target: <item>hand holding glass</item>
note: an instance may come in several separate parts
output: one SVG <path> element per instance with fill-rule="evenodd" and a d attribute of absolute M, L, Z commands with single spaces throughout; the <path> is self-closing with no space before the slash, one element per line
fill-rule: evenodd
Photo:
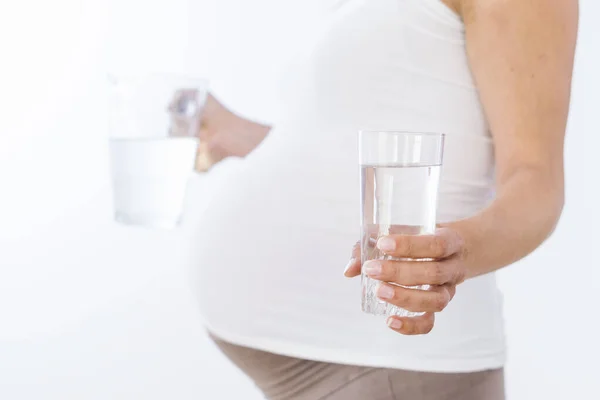
<path fill-rule="evenodd" d="M 359 160 L 361 172 L 361 261 L 364 266 L 367 260 L 381 259 L 395 259 L 379 251 L 376 245 L 379 238 L 392 234 L 417 235 L 434 234 L 436 226 L 436 213 L 439 181 L 443 155 L 444 135 L 432 133 L 388 132 L 364 132 L 359 132 Z M 377 298 L 376 292 L 380 282 L 370 278 L 362 273 L 362 308 L 364 312 L 377 315 L 417 316 L 422 314 L 410 312 L 392 305 Z M 427 285 L 415 289 L 428 290 Z M 426 260 L 409 260 L 417 262 Z"/>
<path fill-rule="evenodd" d="M 207 94 L 207 81 L 167 75 L 150 75 L 130 78 L 111 77 L 109 110 L 111 171 L 115 220 L 122 223 L 152 227 L 172 228 L 178 225 L 181 218 L 187 184 L 195 163 L 198 141 L 197 133 L 200 121 L 200 116 Z"/>

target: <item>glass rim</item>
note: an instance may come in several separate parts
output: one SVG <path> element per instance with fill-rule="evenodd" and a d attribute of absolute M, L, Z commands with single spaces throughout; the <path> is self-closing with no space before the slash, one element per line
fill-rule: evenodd
<path fill-rule="evenodd" d="M 368 135 L 383 134 L 403 136 L 419 136 L 432 137 L 445 138 L 446 133 L 433 132 L 425 132 L 402 130 L 362 130 L 358 131 L 358 135 Z"/>

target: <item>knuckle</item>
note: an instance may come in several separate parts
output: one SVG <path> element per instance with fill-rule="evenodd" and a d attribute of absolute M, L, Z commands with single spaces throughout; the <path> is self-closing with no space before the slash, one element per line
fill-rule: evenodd
<path fill-rule="evenodd" d="M 397 273 L 397 269 L 396 264 L 395 266 L 393 262 L 388 261 L 385 261 L 381 262 L 381 275 L 383 279 L 387 281 L 394 282 L 396 278 Z"/>
<path fill-rule="evenodd" d="M 399 238 L 394 240 L 396 240 L 396 252 L 401 255 L 406 255 L 410 254 L 412 246 L 411 240 L 408 238 Z"/>
<path fill-rule="evenodd" d="M 440 312 L 444 310 L 448 304 L 448 300 L 447 296 L 443 293 L 439 293 L 434 297 L 433 304 L 433 308 L 435 312 Z"/>
<path fill-rule="evenodd" d="M 456 286 L 452 285 L 448 287 L 448 298 L 449 298 L 448 302 L 449 302 L 454 298 L 456 291 Z"/>
<path fill-rule="evenodd" d="M 407 335 L 414 335 L 418 333 L 417 327 L 415 323 L 411 322 L 405 322 L 403 328 L 403 333 Z"/>
<path fill-rule="evenodd" d="M 445 255 L 449 247 L 448 241 L 443 237 L 438 236 L 434 236 L 431 242 L 430 243 L 430 250 L 433 256 L 436 257 L 441 257 Z"/>
<path fill-rule="evenodd" d="M 394 285 L 390 285 L 393 291 L 392 293 L 392 297 L 389 299 L 394 303 L 399 302 L 400 298 L 401 300 L 402 295 L 398 288 Z"/>
<path fill-rule="evenodd" d="M 432 263 L 428 269 L 427 276 L 429 283 L 434 284 L 442 284 L 444 280 L 444 267 L 442 263 L 436 262 L 437 263 Z"/>
<path fill-rule="evenodd" d="M 422 312 L 428 311 L 426 312 L 434 312 L 436 307 L 437 301 L 437 296 L 435 293 L 427 291 L 423 293 L 421 297 L 418 300 L 419 311 Z"/>
<path fill-rule="evenodd" d="M 428 315 L 426 319 L 424 320 L 420 330 L 423 334 L 427 334 L 431 332 L 434 326 L 435 316 L 433 313 Z"/>
<path fill-rule="evenodd" d="M 432 331 L 433 327 L 433 322 L 429 322 L 423 327 L 422 332 L 424 334 L 428 334 Z"/>
<path fill-rule="evenodd" d="M 392 265 L 393 270 L 391 276 L 393 276 L 395 283 L 402 284 L 406 281 L 406 269 L 404 268 L 403 267 L 401 263 L 394 263 L 393 267 Z"/>
<path fill-rule="evenodd" d="M 394 299 L 397 306 L 404 307 L 409 306 L 411 302 L 410 294 L 401 288 L 396 288 L 395 291 L 395 295 Z"/>
<path fill-rule="evenodd" d="M 453 278 L 453 282 L 457 283 L 462 283 L 466 278 L 466 273 L 463 267 L 459 263 L 459 261 L 455 261 L 453 266 L 454 270 Z"/>
<path fill-rule="evenodd" d="M 425 296 L 424 294 L 420 294 L 422 295 L 413 302 L 414 303 L 415 311 L 421 312 L 430 308 L 431 308 L 431 300 L 429 296 Z"/>
<path fill-rule="evenodd" d="M 461 271 L 460 269 L 455 272 L 454 281 L 454 282 L 458 283 L 462 283 L 466 278 L 465 274 L 462 270 Z"/>

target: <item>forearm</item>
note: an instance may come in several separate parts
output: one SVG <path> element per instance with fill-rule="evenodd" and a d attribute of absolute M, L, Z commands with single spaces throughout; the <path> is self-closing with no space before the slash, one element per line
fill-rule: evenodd
<path fill-rule="evenodd" d="M 513 174 L 500 185 L 496 199 L 482 212 L 470 218 L 444 225 L 456 230 L 465 242 L 464 259 L 467 269 L 467 279 L 497 270 L 513 263 L 528 255 L 543 243 L 554 230 L 561 213 L 564 200 L 562 176 L 537 168 L 522 168 Z"/>
<path fill-rule="evenodd" d="M 272 127 L 255 122 L 240 116 L 230 110 L 217 100 L 213 95 L 209 94 L 203 112 L 202 121 L 199 132 L 200 143 L 196 160 L 196 170 L 200 172 L 208 171 L 213 165 L 228 157 L 244 157 L 257 147 L 270 131 Z"/>
<path fill-rule="evenodd" d="M 231 152 L 230 156 L 244 157 L 247 155 L 258 146 L 271 130 L 271 126 L 252 121 L 248 119 L 235 115 L 235 117 L 232 128 L 233 132 L 235 132 L 236 136 L 232 136 L 232 141 L 229 145 Z"/>
<path fill-rule="evenodd" d="M 564 199 L 563 145 L 569 108 L 571 79 L 577 32 L 578 10 L 577 0 L 458 0 L 465 25 L 466 48 L 470 64 L 494 142 L 498 190 L 496 198 L 488 208 L 476 216 L 450 225 L 462 236 L 465 243 L 464 258 L 467 277 L 475 277 L 509 265 L 531 253 L 551 234 L 561 213 Z"/>

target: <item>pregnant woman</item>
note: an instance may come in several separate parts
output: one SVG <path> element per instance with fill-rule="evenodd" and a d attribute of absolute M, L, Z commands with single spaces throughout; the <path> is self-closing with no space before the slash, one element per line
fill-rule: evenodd
<path fill-rule="evenodd" d="M 199 225 L 195 241 L 194 282 L 206 327 L 221 350 L 256 383 L 268 399 L 495 400 L 504 399 L 503 367 L 505 358 L 501 296 L 493 272 L 514 263 L 537 248 L 552 233 L 563 208 L 563 143 L 567 118 L 578 15 L 577 0 L 358 0 L 345 2 L 333 11 L 328 27 L 310 52 L 297 56 L 280 91 L 285 111 L 268 127 L 240 117 L 209 96 L 201 133 L 208 146 L 199 163 L 205 166 L 229 156 L 246 156 L 242 171 L 217 193 Z M 365 273 L 381 282 L 377 296 L 391 304 L 426 314 L 415 318 L 379 318 L 360 312 L 360 280 L 343 278 L 343 265 L 347 277 L 358 276 L 362 267 L 352 246 L 359 238 L 357 131 L 363 129 L 447 133 L 438 209 L 439 229 L 435 235 L 415 237 L 395 235 L 379 239 L 378 248 L 395 257 L 432 258 L 431 262 L 414 263 L 393 261 L 365 266 Z M 429 283 L 433 288 L 426 292 L 398 287 Z"/>

